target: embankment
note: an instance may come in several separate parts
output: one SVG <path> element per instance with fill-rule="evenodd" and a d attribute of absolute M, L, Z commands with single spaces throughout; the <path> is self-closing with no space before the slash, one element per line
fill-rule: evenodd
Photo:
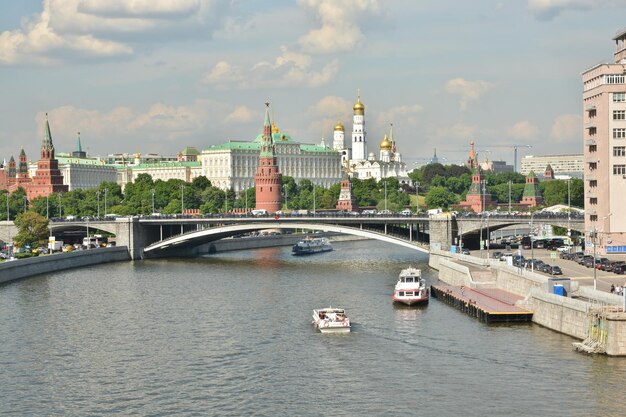
<path fill-rule="evenodd" d="M 130 260 L 130 256 L 126 247 L 122 246 L 121 247 L 101 248 L 90 250 L 78 251 L 66 253 L 61 253 L 45 256 L 35 257 L 0 263 L 0 283 L 4 283 L 36 275 L 92 265 L 111 262 L 126 261 Z"/>

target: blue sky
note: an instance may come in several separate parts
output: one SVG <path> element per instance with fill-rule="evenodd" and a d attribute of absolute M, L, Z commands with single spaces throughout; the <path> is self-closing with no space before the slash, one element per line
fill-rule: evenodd
<path fill-rule="evenodd" d="M 331 144 L 333 125 L 341 119 L 350 135 L 352 107 L 358 88 L 365 106 L 368 150 L 376 152 L 389 123 L 394 123 L 394 138 L 409 165 L 431 156 L 434 148 L 449 162 L 460 162 L 467 154 L 470 139 L 476 141 L 480 156 L 512 162 L 511 144 L 531 144 L 519 154 L 582 153 L 581 94 L 580 72 L 600 62 L 612 62 L 614 33 L 626 26 L 623 16 L 626 0 L 511 0 L 507 1 L 323 0 L 280 1 L 208 0 L 0 0 L 0 159 L 18 155 L 22 146 L 30 159 L 37 160 L 45 115 L 48 111 L 56 152 L 73 151 L 78 130 L 84 147 L 93 156 L 122 152 L 159 153 L 172 156 L 187 145 L 201 149 L 230 140 L 252 140 L 262 129 L 264 102 L 270 100 L 277 125 L 300 142 L 319 143 L 323 136 Z"/>

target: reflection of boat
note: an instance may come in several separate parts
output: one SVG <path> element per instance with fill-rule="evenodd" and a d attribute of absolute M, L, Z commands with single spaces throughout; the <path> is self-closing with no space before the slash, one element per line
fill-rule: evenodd
<path fill-rule="evenodd" d="M 313 237 L 306 237 L 294 245 L 292 249 L 292 254 L 297 256 L 300 255 L 304 255 L 325 252 L 334 250 L 333 249 L 328 239 L 319 237 L 311 238 Z"/>
<path fill-rule="evenodd" d="M 322 333 L 350 333 L 350 320 L 345 314 L 345 310 L 340 308 L 335 308 L 329 307 L 316 310 L 313 310 L 313 322 L 320 331 Z"/>
<path fill-rule="evenodd" d="M 393 293 L 392 300 L 397 303 L 402 303 L 410 306 L 422 303 L 427 303 L 429 300 L 429 289 L 421 276 L 421 270 L 411 267 L 401 270 L 401 272 Z"/>

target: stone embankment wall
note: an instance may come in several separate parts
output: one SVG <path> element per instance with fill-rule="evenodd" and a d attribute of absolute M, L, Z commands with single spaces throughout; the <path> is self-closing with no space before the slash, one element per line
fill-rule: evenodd
<path fill-rule="evenodd" d="M 510 266 L 496 260 L 481 259 L 442 251 L 431 251 L 429 265 L 433 268 L 439 270 L 439 279 L 451 285 L 463 285 L 474 287 L 481 284 L 472 280 L 472 268 L 484 268 L 490 271 L 494 279 L 492 284 L 499 288 L 526 297 L 520 304 L 533 311 L 533 322 L 548 328 L 579 339 L 586 339 L 589 334 L 589 313 L 592 308 L 600 306 L 610 306 L 617 311 L 624 301 L 620 297 L 586 287 L 579 287 L 578 282 L 571 282 L 571 292 L 575 292 L 581 299 L 575 299 L 548 293 L 548 276 Z M 615 356 L 626 356 L 626 314 L 619 312 L 606 314 L 606 353 Z M 582 299 L 595 300 L 595 305 Z M 463 264 L 472 264 L 471 268 Z"/>
<path fill-rule="evenodd" d="M 104 263 L 130 260 L 130 256 L 127 247 L 121 247 L 103 248 L 65 253 L 22 259 L 0 263 L 0 283 L 4 283 L 23 278 L 41 274 L 54 272 L 62 270 L 86 266 Z"/>

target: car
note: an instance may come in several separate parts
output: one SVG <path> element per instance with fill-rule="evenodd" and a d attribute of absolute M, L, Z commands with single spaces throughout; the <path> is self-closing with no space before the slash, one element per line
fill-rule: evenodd
<path fill-rule="evenodd" d="M 613 272 L 617 274 L 625 274 L 626 272 L 626 263 L 620 263 L 622 264 L 618 264 L 613 267 Z"/>
<path fill-rule="evenodd" d="M 501 251 L 494 251 L 492 255 L 493 258 L 495 259 L 499 259 L 501 257 L 502 253 Z"/>
<path fill-rule="evenodd" d="M 555 265 L 552 265 L 550 271 L 548 272 L 552 275 L 561 275 L 563 274 L 561 269 L 559 266 Z"/>
<path fill-rule="evenodd" d="M 626 264 L 626 262 L 622 261 L 618 261 L 618 262 L 613 263 L 611 270 L 613 272 L 617 274 L 620 274 L 624 272 L 618 272 L 624 264 L 625 266 Z"/>
<path fill-rule="evenodd" d="M 409 209 L 405 209 L 400 212 L 401 215 L 406 216 L 410 216 L 412 215 L 412 211 Z"/>
<path fill-rule="evenodd" d="M 466 255 L 470 255 L 470 251 L 466 248 L 462 248 L 461 251 L 462 254 Z"/>
<path fill-rule="evenodd" d="M 556 248 L 556 251 L 559 252 L 563 253 L 564 252 L 569 252 L 571 250 L 571 246 L 560 246 Z"/>

